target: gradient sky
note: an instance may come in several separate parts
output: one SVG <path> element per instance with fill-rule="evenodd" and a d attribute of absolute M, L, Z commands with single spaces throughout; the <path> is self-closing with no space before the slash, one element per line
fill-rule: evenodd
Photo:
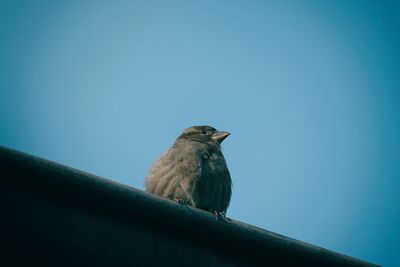
<path fill-rule="evenodd" d="M 229 217 L 352 256 L 387 266 L 400 266 L 400 2 L 394 0 L 354 1 L 35 1 L 1 0 L 0 5 L 0 144 L 143 189 L 143 180 L 150 165 L 175 139 L 185 127 L 206 124 L 233 133 L 223 144 L 224 153 L 234 182 L 232 203 L 228 211 Z"/>

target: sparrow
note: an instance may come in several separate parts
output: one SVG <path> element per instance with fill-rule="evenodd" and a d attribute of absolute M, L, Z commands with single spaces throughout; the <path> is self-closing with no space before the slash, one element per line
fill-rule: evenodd
<path fill-rule="evenodd" d="M 154 162 L 149 171 L 145 181 L 146 191 L 162 197 L 168 198 L 178 202 L 208 211 L 218 215 L 225 216 L 231 197 L 231 190 L 232 186 L 231 177 L 224 157 L 221 151 L 221 142 L 231 134 L 224 131 L 218 131 L 214 128 L 210 126 L 194 126 L 184 130 L 176 140 L 175 143 Z"/>

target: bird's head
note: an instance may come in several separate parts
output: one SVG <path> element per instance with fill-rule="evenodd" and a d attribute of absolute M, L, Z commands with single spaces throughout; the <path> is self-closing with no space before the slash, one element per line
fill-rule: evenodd
<path fill-rule="evenodd" d="M 219 147 L 223 140 L 231 134 L 228 132 L 222 131 L 218 131 L 214 128 L 210 126 L 194 126 L 184 130 L 182 134 L 178 137 L 178 141 L 180 139 L 192 140 L 215 145 Z"/>

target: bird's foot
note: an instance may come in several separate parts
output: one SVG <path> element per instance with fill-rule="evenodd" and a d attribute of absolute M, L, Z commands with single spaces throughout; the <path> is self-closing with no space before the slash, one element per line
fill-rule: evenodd
<path fill-rule="evenodd" d="M 212 212 L 214 215 L 216 220 L 223 219 L 227 218 L 226 217 L 224 212 L 213 210 Z"/>
<path fill-rule="evenodd" d="M 176 199 L 174 200 L 180 204 L 186 204 L 184 200 L 182 199 Z"/>
<path fill-rule="evenodd" d="M 177 202 L 182 205 L 186 205 L 193 206 L 191 202 L 186 199 L 182 198 L 175 198 L 174 200 Z"/>

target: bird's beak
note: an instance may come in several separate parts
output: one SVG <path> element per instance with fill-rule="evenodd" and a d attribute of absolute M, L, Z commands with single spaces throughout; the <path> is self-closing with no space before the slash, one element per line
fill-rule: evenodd
<path fill-rule="evenodd" d="M 218 131 L 216 132 L 212 135 L 212 139 L 218 141 L 220 143 L 222 143 L 223 140 L 231 134 L 228 132 L 222 131 Z"/>

